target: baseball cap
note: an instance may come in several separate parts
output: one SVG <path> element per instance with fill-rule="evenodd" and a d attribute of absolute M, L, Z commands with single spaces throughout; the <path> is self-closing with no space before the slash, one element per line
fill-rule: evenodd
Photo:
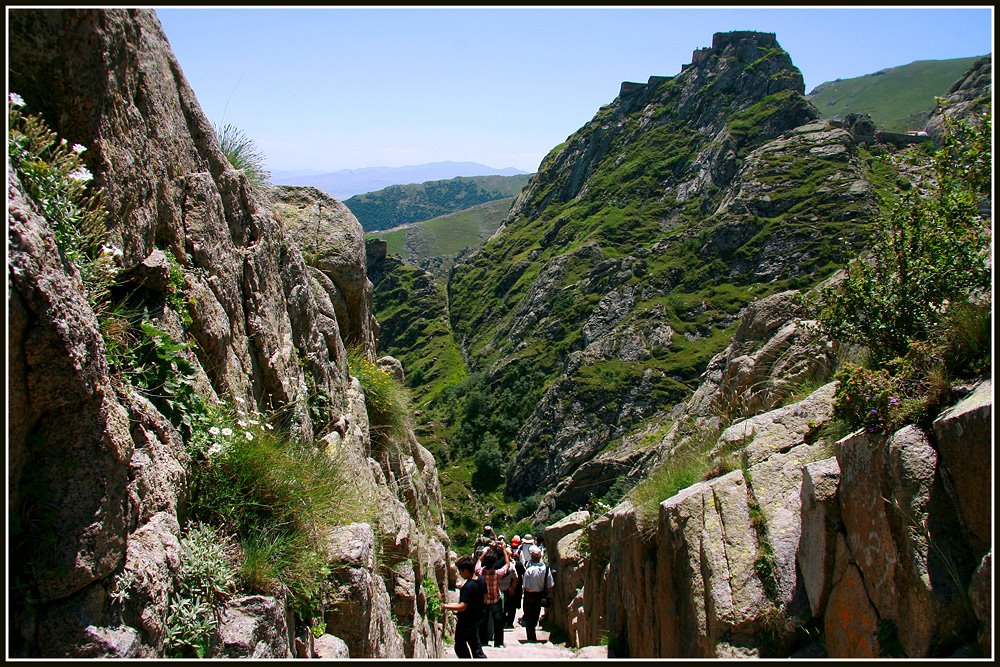
<path fill-rule="evenodd" d="M 520 536 L 516 535 L 512 538 L 511 543 L 513 546 L 517 546 L 521 543 L 521 539 Z"/>

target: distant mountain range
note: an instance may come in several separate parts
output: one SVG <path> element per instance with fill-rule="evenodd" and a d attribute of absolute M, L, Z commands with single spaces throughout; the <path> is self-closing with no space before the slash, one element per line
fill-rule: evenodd
<path fill-rule="evenodd" d="M 922 60 L 849 79 L 839 79 L 819 85 L 806 96 L 826 118 L 842 119 L 849 113 L 869 113 L 879 129 L 898 132 L 921 128 L 929 113 L 934 108 L 934 97 L 946 95 L 950 86 L 958 80 L 978 58 L 969 57 L 945 60 Z"/>
<path fill-rule="evenodd" d="M 355 195 L 377 191 L 393 185 L 401 185 L 464 177 L 496 175 L 505 176 L 519 175 L 529 173 L 515 168 L 496 168 L 472 162 L 445 161 L 402 167 L 369 167 L 326 172 L 307 170 L 272 172 L 271 182 L 276 185 L 295 185 L 315 187 L 340 200 L 345 200 Z"/>

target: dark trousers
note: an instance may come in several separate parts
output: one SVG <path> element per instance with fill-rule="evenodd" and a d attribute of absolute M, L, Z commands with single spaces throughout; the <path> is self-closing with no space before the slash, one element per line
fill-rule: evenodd
<path fill-rule="evenodd" d="M 512 585 L 508 591 L 503 592 L 504 623 L 506 627 L 513 627 L 515 616 L 519 604 L 520 591 L 518 586 Z"/>
<path fill-rule="evenodd" d="M 458 658 L 486 658 L 479 638 L 478 629 L 480 622 L 471 621 L 458 617 L 455 633 L 455 653 Z"/>
<path fill-rule="evenodd" d="M 504 644 L 504 616 L 502 602 L 498 600 L 496 603 L 486 604 L 486 612 L 483 620 L 479 627 L 478 635 L 480 640 L 483 644 L 487 644 L 491 638 L 491 634 L 495 646 L 499 646 Z"/>
<path fill-rule="evenodd" d="M 536 632 L 536 628 L 542 608 L 540 604 L 543 592 L 535 592 L 525 591 L 523 595 L 523 606 L 524 612 L 523 619 L 523 623 L 526 633 L 526 637 L 529 642 L 533 642 L 537 641 Z"/>

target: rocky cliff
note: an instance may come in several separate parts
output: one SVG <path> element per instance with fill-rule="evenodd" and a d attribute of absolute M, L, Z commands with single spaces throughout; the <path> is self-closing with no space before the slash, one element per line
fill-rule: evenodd
<path fill-rule="evenodd" d="M 991 519 L 984 492 L 989 486 L 989 466 L 970 463 L 991 459 L 992 384 L 989 380 L 965 389 L 966 397 L 938 417 L 929 430 L 911 425 L 882 440 L 860 431 L 837 440 L 829 430 L 833 384 L 822 387 L 801 402 L 733 422 L 720 436 L 712 452 L 737 452 L 742 460 L 735 470 L 719 472 L 660 502 L 657 517 L 644 519 L 629 500 L 600 517 L 581 510 L 546 528 L 544 536 L 558 575 L 551 622 L 564 629 L 576 646 L 607 643 L 610 657 L 821 657 L 856 658 L 990 655 L 991 647 L 991 542 L 987 536 Z"/>
<path fill-rule="evenodd" d="M 723 351 L 734 334 L 740 310 L 756 299 L 813 284 L 833 272 L 877 209 L 865 162 L 850 131 L 827 124 L 803 97 L 802 77 L 772 33 L 717 33 L 710 48 L 698 49 L 676 77 L 653 77 L 645 84 L 624 83 L 617 98 L 549 154 L 515 203 L 501 230 L 475 255 L 455 267 L 449 286 L 452 323 L 473 370 L 486 372 L 496 392 L 520 377 L 531 379 L 523 398 L 527 413 L 514 430 L 495 434 L 511 446 L 506 493 L 519 499 L 553 487 L 558 490 L 535 515 L 540 521 L 553 508 L 572 512 L 583 497 L 599 497 L 657 460 L 657 453 L 640 444 L 657 438 L 648 425 L 657 419 L 664 430 L 671 411 L 694 391 L 713 356 Z M 795 370 L 797 379 L 808 375 L 806 364 Z"/>
<path fill-rule="evenodd" d="M 59 137 L 86 148 L 85 163 L 106 198 L 108 247 L 120 249 L 121 293 L 157 333 L 158 349 L 191 372 L 185 381 L 207 405 L 238 404 L 280 417 L 279 430 L 317 455 L 335 456 L 349 468 L 353 492 L 369 509 L 355 522 L 332 528 L 326 539 L 328 577 L 323 586 L 335 592 L 319 618 L 307 619 L 284 593 L 232 592 L 220 602 L 204 651 L 207 656 L 437 657 L 443 652 L 443 627 L 426 597 L 447 585 L 448 553 L 434 459 L 411 434 L 373 437 L 364 387 L 348 372 L 348 347 L 373 361 L 377 338 L 360 224 L 343 206 L 310 193 L 282 192 L 273 209 L 255 198 L 244 175 L 231 167 L 216 143 L 215 133 L 186 81 L 152 10 L 13 10 L 9 12 L 10 83 L 30 112 L 40 114 Z M 19 657 L 163 657 L 170 643 L 180 575 L 190 558 L 185 539 L 192 489 L 191 423 L 166 408 L 175 405 L 137 390 L 110 360 L 105 330 L 76 266 L 59 249 L 57 222 L 8 165 L 10 423 L 8 427 L 9 487 L 9 654 Z M 381 368 L 401 375 L 400 367 L 387 358 Z"/>

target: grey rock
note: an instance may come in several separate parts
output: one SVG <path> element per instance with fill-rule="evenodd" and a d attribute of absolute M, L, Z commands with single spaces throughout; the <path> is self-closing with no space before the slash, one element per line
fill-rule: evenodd
<path fill-rule="evenodd" d="M 325 634 L 314 640 L 314 647 L 317 658 L 328 660 L 339 660 L 351 658 L 347 644 L 340 638 L 329 634 Z"/>
<path fill-rule="evenodd" d="M 237 658 L 251 658 L 255 659 L 292 657 L 287 613 L 283 602 L 274 598 L 260 595 L 239 598 L 228 603 L 222 612 L 218 629 L 219 645 L 212 657 Z"/>
<path fill-rule="evenodd" d="M 808 597 L 813 618 L 821 617 L 831 590 L 836 551 L 837 535 L 841 527 L 838 499 L 836 494 L 840 471 L 835 457 L 804 465 L 801 492 L 801 518 L 802 526 L 797 556 L 797 560 Z"/>

